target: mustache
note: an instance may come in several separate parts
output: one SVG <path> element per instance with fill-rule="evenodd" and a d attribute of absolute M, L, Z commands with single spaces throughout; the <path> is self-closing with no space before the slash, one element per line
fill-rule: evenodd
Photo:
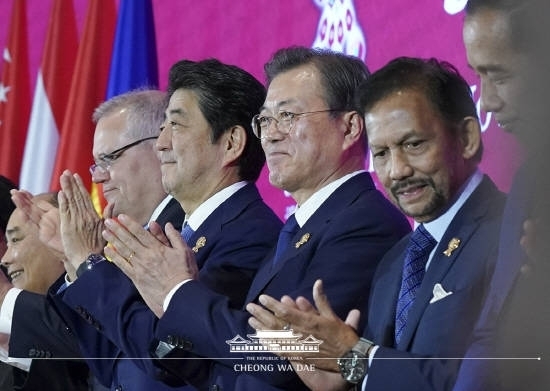
<path fill-rule="evenodd" d="M 435 189 L 435 184 L 431 178 L 417 179 L 413 179 L 409 178 L 404 180 L 396 182 L 391 186 L 390 190 L 394 197 L 397 197 L 397 193 L 402 190 L 411 187 L 425 186 L 429 186 Z"/>

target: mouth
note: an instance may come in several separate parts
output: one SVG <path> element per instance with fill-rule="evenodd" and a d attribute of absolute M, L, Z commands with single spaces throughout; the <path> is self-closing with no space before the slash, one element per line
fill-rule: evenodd
<path fill-rule="evenodd" d="M 499 127 L 509 132 L 513 130 L 514 130 L 514 123 L 517 121 L 514 119 L 507 119 L 495 118 L 498 126 Z"/>
<path fill-rule="evenodd" d="M 21 269 L 22 270 L 18 270 L 11 272 L 8 274 L 11 280 L 13 281 L 15 280 L 23 274 L 23 270 Z"/>
<path fill-rule="evenodd" d="M 411 200 L 416 198 L 422 195 L 429 184 L 425 182 L 415 182 L 413 183 L 406 183 L 399 185 L 394 186 L 392 189 L 392 193 L 396 199 L 400 199 Z"/>

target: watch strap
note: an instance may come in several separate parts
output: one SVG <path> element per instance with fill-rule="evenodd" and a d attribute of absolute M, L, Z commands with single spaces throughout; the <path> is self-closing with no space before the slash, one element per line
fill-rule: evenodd
<path fill-rule="evenodd" d="M 97 264 L 106 260 L 106 258 L 101 254 L 90 253 L 88 256 L 79 266 L 76 271 L 77 278 L 79 278 L 86 272 L 93 269 L 93 267 Z"/>

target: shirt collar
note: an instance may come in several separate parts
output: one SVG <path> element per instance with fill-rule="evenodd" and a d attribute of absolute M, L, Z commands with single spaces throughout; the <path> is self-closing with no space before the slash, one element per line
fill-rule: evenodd
<path fill-rule="evenodd" d="M 334 191 L 344 183 L 353 177 L 361 173 L 366 172 L 365 170 L 358 170 L 342 177 L 326 185 L 317 191 L 304 202 L 301 206 L 297 206 L 295 212 L 295 216 L 299 226 L 302 227 L 307 221 L 329 197 Z"/>
<path fill-rule="evenodd" d="M 208 217 L 213 211 L 234 194 L 249 182 L 241 181 L 226 187 L 213 195 L 205 201 L 189 216 L 185 215 L 185 220 L 195 232 Z"/>

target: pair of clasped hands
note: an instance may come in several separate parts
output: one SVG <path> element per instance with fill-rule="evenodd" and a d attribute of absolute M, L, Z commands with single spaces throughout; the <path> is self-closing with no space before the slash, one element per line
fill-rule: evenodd
<path fill-rule="evenodd" d="M 97 214 L 87 191 L 79 175 L 66 170 L 60 177 L 61 190 L 58 194 L 59 210 L 45 201 L 33 202 L 31 193 L 17 189 L 12 191 L 12 199 L 18 208 L 24 211 L 28 218 L 39 227 L 40 240 L 56 251 L 65 254 L 65 267 L 70 281 L 76 280 L 76 270 L 91 253 L 102 253 L 115 264 L 131 279 L 149 307 L 159 318 L 164 312 L 162 307 L 164 298 L 175 285 L 184 280 L 198 278 L 198 269 L 192 252 L 182 239 L 179 232 L 169 222 L 165 228 L 165 234 L 157 222 L 150 222 L 148 232 L 141 224 L 124 214 L 112 216 L 114 205 L 110 204 L 105 207 L 103 219 Z"/>

